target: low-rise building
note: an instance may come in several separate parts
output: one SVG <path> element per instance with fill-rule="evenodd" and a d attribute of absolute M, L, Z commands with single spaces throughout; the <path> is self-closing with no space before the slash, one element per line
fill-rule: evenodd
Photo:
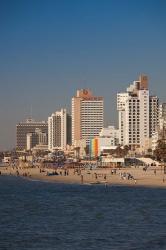
<path fill-rule="evenodd" d="M 109 126 L 106 128 L 102 128 L 99 134 L 99 137 L 97 137 L 93 139 L 90 140 L 90 144 L 89 147 L 90 151 L 90 155 L 91 157 L 95 157 L 100 156 L 102 152 L 106 149 L 106 150 L 111 149 L 115 149 L 119 143 L 119 130 L 117 129 L 113 126 Z"/>
<path fill-rule="evenodd" d="M 114 139 L 114 145 L 118 145 L 119 143 L 119 129 L 116 129 L 115 126 L 109 126 L 106 128 L 102 128 L 100 134 L 99 132 L 99 137 L 102 138 L 110 138 Z"/>
<path fill-rule="evenodd" d="M 39 128 L 35 129 L 35 132 L 29 133 L 27 133 L 27 150 L 30 150 L 37 145 L 47 145 L 47 133 L 44 133 L 40 130 L 42 129 L 37 129 Z"/>
<path fill-rule="evenodd" d="M 115 138 L 105 138 L 99 137 L 97 138 L 91 139 L 90 142 L 89 148 L 91 158 L 92 157 L 96 157 L 100 156 L 102 152 L 106 149 L 108 150 L 109 149 L 115 149 L 117 147 L 115 143 Z"/>

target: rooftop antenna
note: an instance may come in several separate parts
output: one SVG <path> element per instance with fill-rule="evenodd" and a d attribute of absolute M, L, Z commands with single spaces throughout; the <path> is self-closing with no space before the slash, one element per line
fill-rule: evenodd
<path fill-rule="evenodd" d="M 27 122 L 32 122 L 33 118 L 32 120 L 32 104 L 30 107 L 30 115 L 28 119 L 27 118 Z"/>
<path fill-rule="evenodd" d="M 32 120 L 32 105 L 31 103 L 30 115 L 30 119 Z"/>
<path fill-rule="evenodd" d="M 30 107 L 30 114 L 29 114 L 27 119 L 26 120 L 27 124 L 28 123 L 32 122 L 33 118 L 32 120 L 32 104 Z"/>

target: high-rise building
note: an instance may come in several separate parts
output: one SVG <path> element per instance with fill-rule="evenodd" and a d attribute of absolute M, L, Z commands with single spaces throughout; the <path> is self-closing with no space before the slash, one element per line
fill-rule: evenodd
<path fill-rule="evenodd" d="M 72 99 L 72 143 L 73 145 L 76 140 L 86 139 L 87 143 L 89 143 L 90 139 L 91 139 L 99 135 L 99 133 L 103 127 L 103 97 L 99 97 L 93 96 L 93 95 L 89 89 L 80 89 L 82 90 L 77 90 L 76 97 L 75 95 Z"/>
<path fill-rule="evenodd" d="M 120 144 L 124 145 L 128 145 L 133 149 L 138 148 L 145 145 L 147 142 L 149 138 L 149 99 L 148 80 L 147 76 L 143 75 L 141 75 L 138 81 L 134 81 L 127 89 L 127 92 L 123 93 L 118 93 L 117 96 L 117 109 L 119 112 L 119 126 L 120 140 Z"/>
<path fill-rule="evenodd" d="M 149 99 L 149 137 L 152 137 L 152 134 L 156 132 L 159 124 L 159 98 L 156 96 L 150 96 Z"/>
<path fill-rule="evenodd" d="M 67 113 L 66 109 L 61 109 L 61 111 L 58 111 L 54 113 L 49 117 L 48 118 L 48 149 L 51 151 L 53 151 L 57 149 L 65 150 L 68 143 L 69 144 L 70 144 L 71 136 L 71 119 L 69 115 Z"/>
<path fill-rule="evenodd" d="M 35 131 L 37 128 L 41 130 L 41 132 L 48 134 L 48 123 L 44 121 L 40 122 L 37 122 L 32 119 L 28 119 L 24 122 L 21 122 L 16 125 L 16 148 L 19 150 L 25 150 L 27 147 L 27 134 L 30 133 L 35 133 Z"/>

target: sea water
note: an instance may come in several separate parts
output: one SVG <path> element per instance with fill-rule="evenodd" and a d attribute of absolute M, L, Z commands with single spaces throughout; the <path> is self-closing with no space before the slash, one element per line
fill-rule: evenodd
<path fill-rule="evenodd" d="M 120 250 L 155 250 L 166 249 L 166 189 L 117 186 L 59 184 L 39 181 L 30 181 L 19 177 L 5 176 L 0 176 L 0 250 L 41 250 L 50 250 L 54 249 L 59 250 L 84 250 L 99 249 L 103 250 L 107 249 Z"/>

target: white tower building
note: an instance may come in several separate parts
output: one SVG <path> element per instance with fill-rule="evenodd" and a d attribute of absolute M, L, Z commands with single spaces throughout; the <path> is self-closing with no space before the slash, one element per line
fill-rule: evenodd
<path fill-rule="evenodd" d="M 55 151 L 53 150 L 59 149 L 63 150 L 66 149 L 67 141 L 67 114 L 66 109 L 61 109 L 61 111 L 58 111 L 54 113 L 49 117 L 48 118 L 48 149 L 51 151 Z"/>
<path fill-rule="evenodd" d="M 147 76 L 141 75 L 138 81 L 134 81 L 127 89 L 127 92 L 123 93 L 118 93 L 117 96 L 117 109 L 119 112 L 119 126 L 120 140 L 120 144 L 124 145 L 128 145 L 133 149 L 143 147 L 146 145 L 149 139 L 149 99 L 148 80 Z"/>

